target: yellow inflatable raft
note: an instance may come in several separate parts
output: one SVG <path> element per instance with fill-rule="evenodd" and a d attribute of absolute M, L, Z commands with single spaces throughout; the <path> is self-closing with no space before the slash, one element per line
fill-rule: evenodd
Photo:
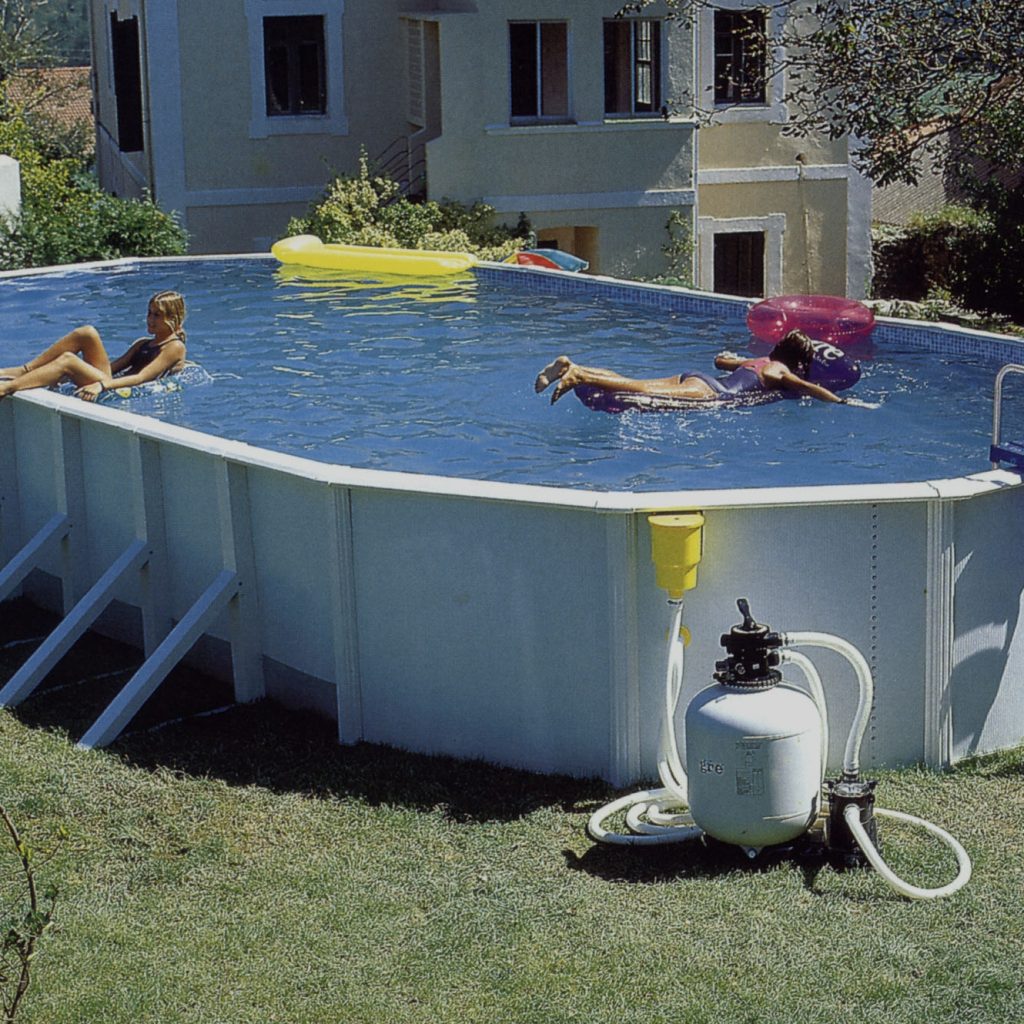
<path fill-rule="evenodd" d="M 282 264 L 294 264 L 324 269 L 410 276 L 429 276 L 452 275 L 467 271 L 477 263 L 476 257 L 466 253 L 358 246 L 336 243 L 323 243 L 318 237 L 311 235 L 299 235 L 280 240 L 272 246 L 272 253 Z"/>

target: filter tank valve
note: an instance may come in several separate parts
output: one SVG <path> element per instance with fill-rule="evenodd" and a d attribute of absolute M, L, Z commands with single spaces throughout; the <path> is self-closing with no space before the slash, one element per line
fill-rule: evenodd
<path fill-rule="evenodd" d="M 782 636 L 765 625 L 756 622 L 752 617 L 747 599 L 741 598 L 736 602 L 744 621 L 721 636 L 720 642 L 727 652 L 728 657 L 716 663 L 714 677 L 718 682 L 734 686 L 747 686 L 761 688 L 772 686 L 780 681 L 781 673 L 776 669 L 780 662 L 779 649 L 782 645 Z"/>

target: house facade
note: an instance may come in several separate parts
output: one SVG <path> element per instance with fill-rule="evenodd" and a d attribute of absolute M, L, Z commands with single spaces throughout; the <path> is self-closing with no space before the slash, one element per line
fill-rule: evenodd
<path fill-rule="evenodd" d="M 756 84 L 758 53 L 750 39 L 771 29 L 766 11 L 748 0 L 723 0 L 692 25 L 670 19 L 660 3 L 634 17 L 616 18 L 617 0 L 146 0 L 91 0 L 99 174 L 104 188 L 122 195 L 152 194 L 164 209 L 179 211 L 195 252 L 263 252 L 338 172 L 354 172 L 362 150 L 415 194 L 490 204 L 507 223 L 527 214 L 541 242 L 583 255 L 600 274 L 651 276 L 673 270 L 665 254 L 671 220 L 679 252 L 694 251 L 694 282 L 707 289 L 753 295 L 790 291 L 862 294 L 868 270 L 870 191 L 851 167 L 846 141 L 792 139 L 780 133 L 787 114 L 778 88 Z M 712 126 L 695 110 L 696 103 L 716 112 Z"/>

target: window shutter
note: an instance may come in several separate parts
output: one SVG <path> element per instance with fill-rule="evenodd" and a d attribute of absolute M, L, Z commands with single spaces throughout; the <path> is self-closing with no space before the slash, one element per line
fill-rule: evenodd
<path fill-rule="evenodd" d="M 426 125 L 425 104 L 426 87 L 425 82 L 425 22 L 418 20 L 407 20 L 407 74 L 408 84 L 407 107 L 407 119 L 412 123 L 422 127 Z"/>

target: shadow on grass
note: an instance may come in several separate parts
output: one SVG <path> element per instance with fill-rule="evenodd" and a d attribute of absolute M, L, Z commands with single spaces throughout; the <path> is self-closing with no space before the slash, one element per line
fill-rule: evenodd
<path fill-rule="evenodd" d="M 740 873 L 767 873 L 783 866 L 802 874 L 805 889 L 815 893 L 815 882 L 820 871 L 828 866 L 819 846 L 810 842 L 796 847 L 764 851 L 754 860 L 737 847 L 703 838 L 673 844 L 640 848 L 596 844 L 580 855 L 570 850 L 562 850 L 568 869 L 585 872 L 606 881 L 640 884 L 668 882 L 684 878 L 709 879 Z"/>
<path fill-rule="evenodd" d="M 109 749 L 129 765 L 147 771 L 168 770 L 195 778 L 218 778 L 233 786 L 258 786 L 277 793 L 300 793 L 312 799 L 335 800 L 357 799 L 371 806 L 397 806 L 441 814 L 456 822 L 513 821 L 545 808 L 579 816 L 581 835 L 590 814 L 616 795 L 601 781 L 538 774 L 448 757 L 408 753 L 373 743 L 339 746 L 335 723 L 313 714 L 287 709 L 268 699 L 247 705 L 232 705 L 231 687 L 186 668 L 178 668 L 143 707 L 126 732 Z M 595 843 L 581 855 L 571 850 L 562 851 L 567 868 L 615 882 L 647 884 L 685 878 L 711 878 L 739 872 L 766 872 L 785 864 L 803 873 L 806 889 L 814 891 L 815 880 L 824 863 L 814 850 L 766 850 L 753 862 L 735 846 L 696 840 L 668 846 L 623 848 Z M 61 730 L 76 741 L 125 683 L 142 659 L 137 650 L 88 633 L 51 672 L 38 692 L 15 709 L 19 720 L 32 727 Z M 7 603 L 0 618 L 0 684 L 8 679 L 58 619 L 18 602 Z"/>
<path fill-rule="evenodd" d="M 509 821 L 549 806 L 570 813 L 602 791 L 604 784 L 497 767 L 486 763 L 410 753 L 371 743 L 339 746 L 335 723 L 313 714 L 289 710 L 267 700 L 236 707 L 215 716 L 192 719 L 152 733 L 133 732 L 110 747 L 132 765 L 147 769 L 166 768 L 195 776 L 214 776 L 234 785 L 255 785 L 277 792 L 298 792 L 312 798 L 339 800 L 355 798 L 368 804 L 398 806 L 437 811 L 456 821 Z"/>
<path fill-rule="evenodd" d="M 595 801 L 606 789 L 603 783 L 512 770 L 453 758 L 413 754 L 365 743 L 341 747 L 335 724 L 317 715 L 287 709 L 268 699 L 248 705 L 233 705 L 232 687 L 185 667 L 177 667 L 133 719 L 127 731 L 109 749 L 128 763 L 145 770 L 165 769 L 196 777 L 216 777 L 236 786 L 256 785 L 276 792 L 296 792 L 318 799 L 359 799 L 370 805 L 393 805 L 440 812 L 457 821 L 513 820 L 548 806 L 572 813 L 582 801 Z M 76 742 L 125 684 L 143 660 L 137 649 L 87 633 L 49 674 L 38 690 L 13 710 L 24 725 L 60 731 Z M 12 676 L 60 619 L 19 600 L 0 605 L 0 685 Z"/>
<path fill-rule="evenodd" d="M 1008 778 L 1024 778 L 1024 746 L 1001 751 L 990 754 L 974 756 L 958 763 L 952 767 L 953 774 L 965 777 L 974 776 L 987 779 Z"/>

